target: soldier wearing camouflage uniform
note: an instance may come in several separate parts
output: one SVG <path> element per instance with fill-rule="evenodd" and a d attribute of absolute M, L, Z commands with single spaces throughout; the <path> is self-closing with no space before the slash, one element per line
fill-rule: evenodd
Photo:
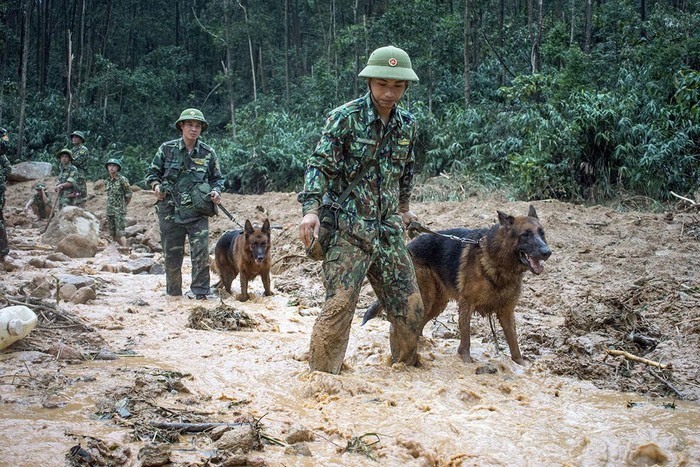
<path fill-rule="evenodd" d="M 55 188 L 58 198 L 58 208 L 59 210 L 67 206 L 76 206 L 80 200 L 80 192 L 77 190 L 78 170 L 72 163 L 72 154 L 70 150 L 64 148 L 59 151 L 56 156 L 59 160 L 59 173 L 57 179 L 57 184 Z"/>
<path fill-rule="evenodd" d="M 183 261 L 185 237 L 189 237 L 190 253 L 192 265 L 192 279 L 190 289 L 196 299 L 206 299 L 210 291 L 209 256 L 209 224 L 207 216 L 193 212 L 193 206 L 188 187 L 209 185 L 211 200 L 218 205 L 221 201 L 221 192 L 224 182 L 218 159 L 213 148 L 199 140 L 199 135 L 209 127 L 201 111 L 194 109 L 185 109 L 174 125 L 182 134 L 181 138 L 163 143 L 160 147 L 147 171 L 145 182 L 154 192 L 157 199 L 156 209 L 158 213 L 161 238 L 165 258 L 166 280 L 166 294 L 173 296 L 182 295 L 182 277 L 181 270 Z"/>
<path fill-rule="evenodd" d="M 71 150 L 72 154 L 73 164 L 78 170 L 78 176 L 76 180 L 76 188 L 79 193 L 78 198 L 74 204 L 84 208 L 87 197 L 87 190 L 86 179 L 89 168 L 89 163 L 90 161 L 88 148 L 85 145 L 85 137 L 82 131 L 75 131 L 69 135 L 73 146 Z"/>
<path fill-rule="evenodd" d="M 25 205 L 25 209 L 27 212 L 30 208 L 36 216 L 41 220 L 45 220 L 49 217 L 52 208 L 51 203 L 51 196 L 46 190 L 46 186 L 42 183 L 37 183 L 34 187 L 35 192 Z"/>
<path fill-rule="evenodd" d="M 6 154 L 9 149 L 7 129 L 0 128 L 0 262 L 4 261 L 5 258 L 9 252 L 9 244 L 5 225 L 3 212 L 5 203 L 5 192 L 7 179 L 11 172 L 11 166 Z"/>
<path fill-rule="evenodd" d="M 332 110 L 326 119 L 321 139 L 308 161 L 304 189 L 298 196 L 304 216 L 300 225 L 300 238 L 307 248 L 316 240 L 323 248 L 323 272 L 326 300 L 314 326 L 310 346 L 309 362 L 311 371 L 323 371 L 336 374 L 340 372 L 348 343 L 351 324 L 363 280 L 366 276 L 386 311 L 391 324 L 390 341 L 392 361 L 414 366 L 418 360 L 417 347 L 419 327 L 425 314 L 412 262 L 405 244 L 403 226 L 418 219 L 409 209 L 414 167 L 414 145 L 417 131 L 416 122 L 412 114 L 396 106 L 410 81 L 418 81 L 406 51 L 389 46 L 374 50 L 360 76 L 368 79 L 369 93 Z M 318 239 L 321 225 L 328 226 L 330 234 Z M 337 202 L 352 183 L 357 183 L 341 203 Z"/>
<path fill-rule="evenodd" d="M 105 165 L 109 176 L 105 182 L 105 188 L 107 196 L 106 203 L 106 213 L 108 228 L 112 239 L 117 242 L 123 247 L 126 247 L 125 224 L 126 207 L 130 203 L 132 196 L 130 184 L 127 178 L 119 173 L 121 169 L 121 164 L 119 160 L 115 159 L 109 159 Z"/>

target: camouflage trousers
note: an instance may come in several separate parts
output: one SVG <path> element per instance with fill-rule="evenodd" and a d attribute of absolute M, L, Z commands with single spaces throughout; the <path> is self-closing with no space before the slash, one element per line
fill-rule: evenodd
<path fill-rule="evenodd" d="M 326 292 L 326 300 L 313 328 L 310 346 L 309 364 L 312 371 L 322 371 L 336 374 L 340 372 L 349 339 L 350 329 L 363 280 L 367 277 L 378 298 L 384 306 L 390 325 L 390 347 L 393 362 L 402 362 L 408 365 L 415 365 L 418 359 L 417 344 L 424 311 L 412 261 L 400 231 L 381 236 L 370 245 L 359 243 L 346 233 L 336 230 L 327 248 L 323 263 L 323 279 Z"/>
<path fill-rule="evenodd" d="M 168 199 L 157 204 L 161 241 L 165 259 L 166 281 L 166 294 L 175 296 L 182 295 L 182 268 L 185 246 L 185 238 L 189 238 L 190 256 L 192 265 L 190 290 L 194 294 L 210 294 L 209 250 L 208 246 L 209 236 L 209 225 L 207 217 L 202 217 L 188 223 L 175 223 L 174 218 L 174 208 Z"/>
<path fill-rule="evenodd" d="M 108 231 L 113 239 L 117 239 L 125 236 L 125 212 L 120 212 L 113 215 L 106 215 L 107 221 Z"/>
<path fill-rule="evenodd" d="M 3 189 L 0 193 L 0 259 L 3 259 L 9 252 L 9 246 L 6 228 L 5 225 L 3 212 L 5 203 L 5 193 Z"/>
<path fill-rule="evenodd" d="M 60 210 L 67 206 L 75 206 L 79 207 L 84 208 L 85 204 L 85 199 L 78 196 L 68 196 L 72 193 L 65 193 L 65 195 L 63 190 L 59 195 L 58 204 L 57 210 Z"/>

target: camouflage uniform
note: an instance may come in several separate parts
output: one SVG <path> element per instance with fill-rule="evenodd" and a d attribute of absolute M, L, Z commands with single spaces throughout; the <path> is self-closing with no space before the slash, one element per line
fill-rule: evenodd
<path fill-rule="evenodd" d="M 41 190 L 36 189 L 34 193 L 30 202 L 30 207 L 31 205 L 33 211 L 37 216 L 40 220 L 44 220 L 50 215 L 49 210 L 51 207 L 51 196 L 45 189 Z M 44 196 L 42 195 L 42 191 L 46 197 L 46 201 L 44 200 Z"/>
<path fill-rule="evenodd" d="M 127 178 L 118 174 L 116 178 L 108 177 L 105 183 L 105 187 L 107 196 L 106 205 L 106 214 L 109 232 L 113 239 L 119 238 L 125 236 L 125 225 L 126 205 L 130 202 L 132 195 L 130 184 Z"/>
<path fill-rule="evenodd" d="M 390 343 L 393 360 L 413 364 L 417 362 L 418 331 L 423 317 L 423 308 L 412 262 L 404 241 L 403 228 L 399 212 L 408 211 L 412 186 L 414 159 L 413 146 L 417 130 L 415 119 L 410 113 L 397 107 L 393 111 L 385 127 L 368 94 L 331 111 L 327 118 L 321 139 L 309 160 L 306 172 L 304 189 L 298 196 L 303 212 L 320 214 L 322 226 L 326 216 L 320 206 L 336 202 L 346 188 L 370 161 L 376 161 L 337 212 L 337 227 L 324 242 L 323 273 L 327 299 L 313 329 L 309 358 L 311 369 L 339 373 L 348 342 L 351 322 L 365 275 L 384 306 L 391 324 Z"/>
<path fill-rule="evenodd" d="M 89 167 L 89 153 L 88 149 L 83 143 L 78 146 L 74 146 L 71 148 L 72 158 L 72 164 L 77 168 L 77 175 L 75 187 L 80 194 L 77 198 L 74 204 L 84 208 L 87 198 L 87 191 L 86 178 Z"/>
<path fill-rule="evenodd" d="M 166 282 L 166 294 L 171 295 L 182 295 L 182 280 L 181 269 L 183 260 L 185 236 L 189 237 L 190 253 L 192 265 L 192 279 L 190 289 L 193 294 L 200 295 L 210 294 L 209 255 L 208 247 L 209 235 L 209 223 L 207 217 L 195 213 L 187 209 L 187 194 L 183 188 L 184 184 L 192 182 L 208 182 L 212 189 L 220 193 L 224 185 L 224 181 L 217 156 L 211 147 L 198 140 L 191 154 L 188 155 L 183 138 L 162 143 L 147 171 L 145 183 L 152 188 L 159 183 L 166 198 L 155 205 L 158 212 L 162 246 L 165 256 Z"/>
<path fill-rule="evenodd" d="M 78 206 L 80 202 L 79 192 L 77 189 L 78 169 L 71 163 L 64 165 L 59 162 L 59 172 L 57 180 L 57 185 L 68 182 L 72 184 L 71 187 L 61 190 L 58 194 L 58 208 L 59 210 L 67 206 Z"/>
<path fill-rule="evenodd" d="M 5 225 L 3 212 L 5 203 L 5 198 L 6 182 L 8 177 L 11 172 L 11 165 L 6 155 L 5 155 L 9 148 L 7 142 L 0 138 L 0 262 L 9 252 L 9 244 Z"/>

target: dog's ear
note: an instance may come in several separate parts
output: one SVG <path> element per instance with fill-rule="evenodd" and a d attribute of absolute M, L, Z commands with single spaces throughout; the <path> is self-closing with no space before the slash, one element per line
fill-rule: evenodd
<path fill-rule="evenodd" d="M 503 212 L 497 210 L 498 217 L 499 221 L 499 223 L 505 227 L 509 227 L 512 226 L 515 220 L 514 217 Z"/>
<path fill-rule="evenodd" d="M 251 220 L 246 220 L 245 225 L 245 233 L 249 235 L 253 233 L 254 231 L 254 229 L 250 221 Z"/>
<path fill-rule="evenodd" d="M 269 234 L 271 230 L 270 226 L 269 219 L 265 219 L 265 220 L 262 227 L 262 232 L 267 233 Z"/>
<path fill-rule="evenodd" d="M 533 205 L 530 205 L 529 208 L 528 212 L 528 216 L 531 217 L 538 218 L 536 211 Z"/>

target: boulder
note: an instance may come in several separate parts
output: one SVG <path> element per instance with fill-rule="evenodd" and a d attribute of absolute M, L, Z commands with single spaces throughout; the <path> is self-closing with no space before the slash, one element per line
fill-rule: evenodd
<path fill-rule="evenodd" d="M 53 218 L 46 231 L 41 238 L 43 242 L 55 246 L 62 240 L 68 236 L 74 234 L 84 238 L 91 244 L 95 245 L 99 245 L 100 224 L 99 220 L 90 212 L 75 206 L 67 206 L 56 213 Z"/>
<path fill-rule="evenodd" d="M 16 164 L 11 167 L 11 172 L 8 177 L 8 180 L 12 182 L 21 182 L 42 179 L 51 176 L 52 172 L 52 164 L 47 162 L 36 162 L 30 161 L 28 162 L 23 162 Z"/>
<path fill-rule="evenodd" d="M 97 243 L 92 241 L 88 238 L 75 234 L 70 234 L 61 240 L 56 247 L 58 251 L 66 255 L 71 258 L 89 258 L 94 257 L 97 251 Z"/>

